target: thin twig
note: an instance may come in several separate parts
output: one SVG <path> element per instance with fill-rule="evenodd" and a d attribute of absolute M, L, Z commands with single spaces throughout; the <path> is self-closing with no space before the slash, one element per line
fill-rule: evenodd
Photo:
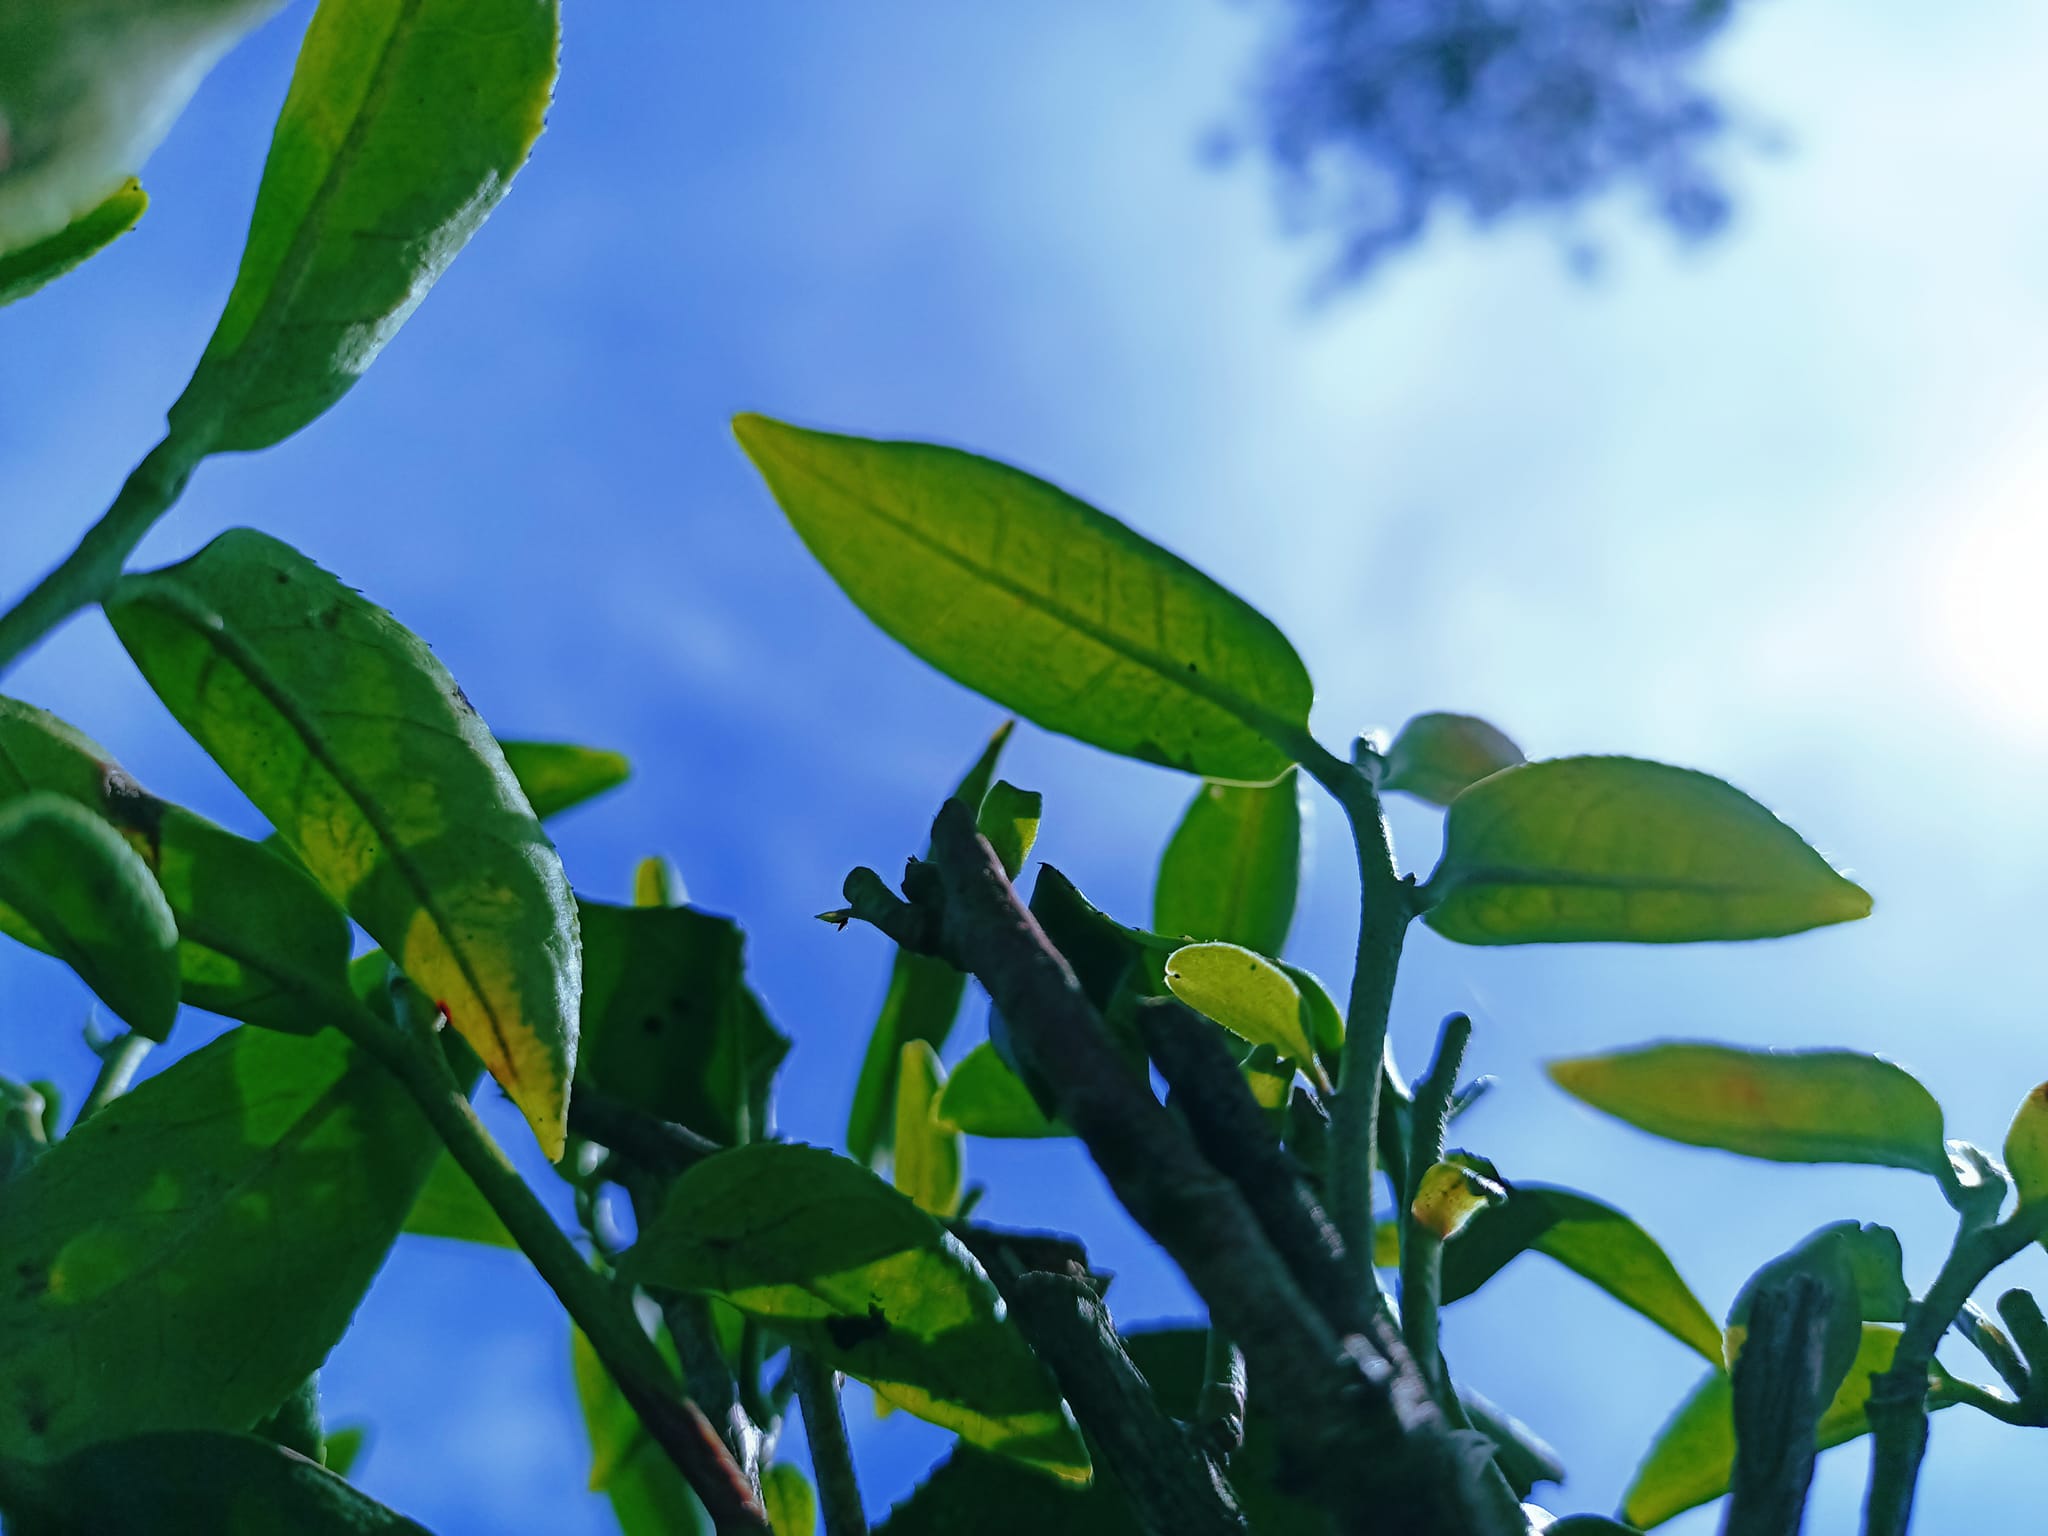
<path fill-rule="evenodd" d="M 139 1065 L 153 1047 L 153 1041 L 130 1030 L 99 1048 L 101 1064 L 94 1081 L 73 1122 L 73 1128 L 128 1091 Z"/>
<path fill-rule="evenodd" d="M 835 1373 L 805 1351 L 792 1351 L 791 1366 L 811 1453 L 825 1536 L 867 1536 L 868 1529 L 847 1434 Z"/>

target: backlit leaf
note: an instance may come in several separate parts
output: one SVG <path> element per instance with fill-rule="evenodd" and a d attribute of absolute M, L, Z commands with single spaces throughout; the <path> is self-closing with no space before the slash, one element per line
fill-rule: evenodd
<path fill-rule="evenodd" d="M 1426 713 L 1412 718 L 1402 727 L 1385 754 L 1385 770 L 1380 782 L 1382 790 L 1398 790 L 1437 806 L 1448 806 L 1460 793 L 1482 779 L 1525 760 L 1520 748 L 1499 730 L 1477 717 L 1448 713 Z"/>
<path fill-rule="evenodd" d="M 1201 943 L 1176 950 L 1166 961 L 1165 979 L 1175 996 L 1245 1040 L 1274 1047 L 1282 1057 L 1301 1063 L 1313 1062 L 1314 1051 L 1305 1031 L 1301 993 L 1292 980 L 1274 963 L 1235 944 Z"/>
<path fill-rule="evenodd" d="M 859 1164 L 820 1149 L 784 1143 L 752 1145 L 714 1156 L 684 1172 L 630 1254 L 628 1271 L 636 1281 L 717 1297 L 771 1325 L 775 1332 L 830 1366 L 866 1383 L 897 1407 L 958 1433 L 964 1440 L 1074 1481 L 1089 1477 L 1089 1457 L 1056 1389 L 1005 1314 L 995 1288 L 964 1248 L 931 1217 Z"/>
<path fill-rule="evenodd" d="M 949 447 L 838 436 L 748 415 L 735 419 L 734 431 L 807 546 L 848 595 L 877 625 L 941 672 L 1042 726 L 1114 752 L 1228 782 L 1270 783 L 1289 765 L 1288 742 L 1305 732 L 1314 689 L 1300 659 L 1272 623 L 1195 568 L 1060 489 L 1019 470 Z"/>
<path fill-rule="evenodd" d="M 817 1524 L 817 1502 L 815 1493 L 800 1469 L 790 1463 L 777 1463 L 764 1473 L 762 1479 L 762 1499 L 775 1536 L 815 1536 Z"/>
<path fill-rule="evenodd" d="M 1006 781 L 996 781 L 983 801 L 977 821 L 977 830 L 990 844 L 1007 875 L 1014 880 L 1028 858 L 1037 836 L 1042 814 L 1042 797 L 1039 792 L 1021 790 Z"/>
<path fill-rule="evenodd" d="M 1526 764 L 1494 774 L 1457 797 L 1447 814 L 1444 856 L 1424 889 L 1429 924 L 1450 939 L 1471 944 L 1589 941 L 1678 942 L 1764 938 L 1865 917 L 1872 907 L 1868 894 L 1841 875 L 1762 805 L 1719 780 L 1693 771 L 1621 757 L 1579 757 Z"/>
<path fill-rule="evenodd" d="M 148 206 L 148 197 L 137 180 L 131 178 L 101 203 L 58 232 L 28 246 L 0 254 L 0 308 L 24 298 L 84 263 L 134 227 Z"/>
<path fill-rule="evenodd" d="M 1665 1139 L 1781 1162 L 1874 1164 L 1918 1170 L 1940 1178 L 1948 1169 L 1942 1110 L 1929 1091 L 1901 1067 L 1872 1055 L 1845 1050 L 1761 1051 L 1708 1043 L 1673 1042 L 1547 1064 L 1552 1081 L 1582 1102 Z"/>
<path fill-rule="evenodd" d="M 1045 1116 L 1021 1079 L 1013 1072 L 989 1042 L 976 1046 L 957 1064 L 946 1081 L 932 1110 L 938 1122 L 961 1133 L 995 1139 L 1018 1139 L 1059 1137 L 1071 1134 L 1062 1124 Z"/>
<path fill-rule="evenodd" d="M 553 0 L 324 0 L 313 16 L 271 144 L 237 280 L 195 375 L 170 414 L 172 435 L 191 455 L 269 447 L 317 418 L 365 372 L 504 194 L 540 132 L 557 70 L 558 12 Z"/>
<path fill-rule="evenodd" d="M 622 1536 L 710 1536 L 711 1522 L 683 1476 L 647 1431 L 580 1331 L 572 1329 L 572 1374 L 593 1456 L 588 1487 L 607 1496 Z"/>
<path fill-rule="evenodd" d="M 181 564 L 119 581 L 105 606 L 117 633 L 162 701 L 266 816 L 301 862 L 441 1008 L 527 1117 L 550 1159 L 562 1153 L 581 975 L 574 905 L 558 858 L 480 717 L 427 646 L 383 611 L 287 546 L 256 532 L 236 529 Z"/>
<path fill-rule="evenodd" d="M 1304 820 L 1298 769 L 1290 768 L 1276 783 L 1258 788 L 1208 783 L 1198 789 L 1163 854 L 1154 888 L 1152 930 L 1160 934 L 1236 944 L 1265 955 L 1277 956 L 1284 947 L 1293 918 L 1304 857 Z"/>
<path fill-rule="evenodd" d="M 444 1151 L 433 1163 L 428 1176 L 404 1221 L 403 1232 L 414 1235 L 445 1238 L 515 1250 L 517 1243 L 466 1172 Z"/>
<path fill-rule="evenodd" d="M 2003 1147 L 2004 1161 L 2020 1205 L 2032 1205 L 2048 1198 L 2048 1083 L 2029 1091 L 2011 1123 Z"/>
<path fill-rule="evenodd" d="M 632 772 L 626 758 L 617 752 L 562 743 L 505 740 L 500 743 L 503 754 L 536 817 L 545 820 L 603 794 L 625 782 Z"/>
<path fill-rule="evenodd" d="M 897 1102 L 897 1127 L 893 1150 L 892 1177 L 894 1186 L 921 1209 L 942 1219 L 955 1215 L 961 1196 L 962 1162 L 959 1131 L 934 1119 L 934 1106 L 946 1083 L 946 1073 L 935 1051 L 924 1041 L 911 1041 L 904 1044 Z"/>

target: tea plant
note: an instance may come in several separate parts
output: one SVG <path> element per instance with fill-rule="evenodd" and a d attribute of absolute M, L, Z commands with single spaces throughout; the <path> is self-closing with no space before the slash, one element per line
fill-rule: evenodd
<path fill-rule="evenodd" d="M 735 432 L 800 537 L 862 611 L 924 661 L 1037 726 L 1195 779 L 1143 924 L 1105 914 L 1034 852 L 1041 799 L 999 778 L 1005 724 L 944 803 L 898 885 L 856 868 L 828 922 L 879 929 L 897 948 L 839 1153 L 776 1136 L 772 1088 L 790 1047 L 749 982 L 740 927 L 684 902 L 664 864 L 642 865 L 629 907 L 576 895 L 542 823 L 625 777 L 615 753 L 495 738 L 429 648 L 388 613 L 273 537 L 236 529 L 162 570 L 128 571 L 137 542 L 211 453 L 265 448 L 318 418 L 362 373 L 502 193 L 537 137 L 556 68 L 556 10 L 535 0 L 323 0 L 278 125 L 238 282 L 166 433 L 75 552 L 0 621 L 0 665 L 96 605 L 153 691 L 275 829 L 254 842 L 154 796 L 80 729 L 23 700 L 0 699 L 0 930 L 68 965 L 128 1031 L 100 1042 L 100 1078 L 68 1124 L 48 1085 L 0 1079 L 0 1514 L 20 1533 L 420 1531 L 344 1481 L 355 1442 L 321 1424 L 316 1377 L 401 1230 L 518 1248 L 568 1313 L 594 1472 L 626 1532 L 867 1530 L 837 1394 L 845 1376 L 959 1441 L 882 1530 L 1558 1532 L 1641 1529 L 1726 1493 L 1728 1531 L 1796 1530 L 1816 1447 L 1872 1434 L 1872 1536 L 1905 1531 L 1931 1410 L 1960 1404 L 2019 1425 L 2048 1424 L 2048 1322 L 2024 1291 L 1983 1312 L 1973 1291 L 2048 1228 L 2048 1097 L 2029 1095 L 1998 1159 L 1946 1136 L 1940 1107 L 1902 1068 L 1851 1050 L 1775 1053 L 1673 1041 L 1551 1065 L 1563 1090 L 1654 1135 L 1776 1161 L 1880 1163 L 1927 1175 L 1959 1215 L 1958 1239 L 1932 1288 L 1912 1297 L 1893 1233 L 1845 1220 L 1762 1266 L 1718 1322 L 1640 1225 L 1590 1194 L 1517 1179 L 1448 1140 L 1485 1083 L 1462 1081 L 1470 1021 L 1446 1019 L 1432 1063 L 1411 1080 L 1387 1051 L 1387 1009 L 1410 925 L 1468 944 L 1745 941 L 1862 918 L 1870 899 L 1753 799 L 1702 772 L 1613 756 L 1532 762 L 1486 722 L 1434 713 L 1335 753 L 1310 733 L 1311 676 L 1274 625 L 1196 569 L 1044 480 L 952 448 L 850 438 L 742 416 Z M 1439 1341 L 1439 1313 L 1531 1250 L 1567 1267 L 1702 1356 L 1704 1378 L 1652 1443 L 1617 1515 L 1555 1519 L 1529 1497 L 1563 1472 L 1537 1434 L 1458 1385 Z M 1120 1328 L 1081 1239 L 979 1222 L 962 1150 L 970 1137 L 1078 1137 L 1119 1199 L 1208 1303 L 1206 1330 Z M 1307 783 L 1337 801 L 1359 856 L 1359 943 L 1345 1003 L 1283 955 L 1297 900 Z M 84 190 L 0 261 L 0 294 L 23 296 L 134 222 L 141 195 L 120 181 Z M 578 1230 L 566 1233 L 475 1118 L 470 1096 L 488 1071 L 573 1191 Z M 1390 793 L 1444 807 L 1444 852 L 1426 877 L 1399 869 L 1380 811 Z M 127 1090 L 187 1005 L 238 1025 Z M 60 19 L 11 13 L 19 60 L 68 60 Z M 946 1061 L 971 976 L 992 1000 L 987 1039 Z M 1953 1327 L 2003 1382 L 1976 1386 L 1934 1360 Z M 802 1409 L 812 1477 L 783 1454 L 792 1401 Z M 630 1243 L 606 1217 L 614 1193 L 635 1213 Z"/>

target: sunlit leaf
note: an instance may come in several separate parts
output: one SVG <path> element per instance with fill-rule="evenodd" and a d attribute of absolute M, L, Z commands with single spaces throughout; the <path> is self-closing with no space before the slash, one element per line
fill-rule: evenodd
<path fill-rule="evenodd" d="M 2048 1083 L 2029 1091 L 2011 1123 L 2003 1145 L 2004 1161 L 2020 1204 L 2033 1205 L 2048 1197 Z"/>
<path fill-rule="evenodd" d="M 1304 820 L 1298 769 L 1290 768 L 1276 783 L 1258 788 L 1208 783 L 1198 789 L 1163 854 L 1154 887 L 1152 929 L 1159 934 L 1236 944 L 1265 955 L 1277 956 L 1283 949 L 1293 918 L 1304 858 Z"/>
<path fill-rule="evenodd" d="M 1507 1200 L 1506 1187 L 1458 1159 L 1437 1162 L 1423 1171 L 1416 1183 L 1416 1193 L 1408 1211 L 1413 1220 L 1440 1240 L 1456 1237 L 1476 1215 Z"/>
<path fill-rule="evenodd" d="M 560 862 L 480 717 L 427 646 L 385 613 L 289 547 L 254 531 L 236 529 L 179 565 L 121 580 L 105 604 L 115 630 L 158 696 L 271 822 L 300 861 L 440 1007 L 525 1114 L 550 1159 L 563 1151 L 580 977 L 575 910 Z"/>
<path fill-rule="evenodd" d="M 605 793 L 626 781 L 631 772 L 629 761 L 620 753 L 570 744 L 506 740 L 500 743 L 505 759 L 537 818 L 546 820 Z"/>
<path fill-rule="evenodd" d="M 1693 771 L 1621 757 L 1581 757 L 1525 764 L 1494 774 L 1457 797 L 1447 814 L 1444 857 L 1424 888 L 1430 925 L 1450 939 L 1475 944 L 1587 941 L 1678 942 L 1764 938 L 1865 917 L 1872 908 L 1868 894 L 1840 874 L 1763 806 L 1720 780 Z"/>
<path fill-rule="evenodd" d="M 1301 991 L 1274 962 L 1234 944 L 1203 943 L 1177 949 L 1166 961 L 1165 978 L 1176 997 L 1252 1044 L 1270 1045 L 1288 1060 L 1305 1063 L 1313 1061 L 1314 1051 L 1305 1029 Z"/>
<path fill-rule="evenodd" d="M 977 821 L 977 829 L 990 844 L 1007 875 L 1013 880 L 1023 867 L 1036 840 L 1042 815 L 1042 797 L 1039 792 L 1021 790 L 1006 781 L 996 781 L 983 801 Z"/>
<path fill-rule="evenodd" d="M 1494 773 L 1525 761 L 1522 752 L 1504 733 L 1478 717 L 1448 713 L 1425 713 L 1407 721 L 1386 751 L 1381 789 L 1402 791 L 1432 804 L 1446 807 L 1465 789 Z"/>
<path fill-rule="evenodd" d="M 102 202 L 63 229 L 33 244 L 0 254 L 0 308 L 24 298 L 84 263 L 134 227 L 150 201 L 138 181 L 131 178 Z"/>
<path fill-rule="evenodd" d="M 932 1109 L 938 1123 L 965 1134 L 997 1139 L 1056 1138 L 1070 1134 L 1062 1124 L 1045 1116 L 1021 1079 L 1011 1070 L 991 1044 L 985 1042 L 968 1053 L 951 1071 Z"/>
<path fill-rule="evenodd" d="M 0 1486 L 22 1489 L 7 1528 L 17 1536 L 184 1536 L 289 1533 L 293 1536 L 430 1536 L 425 1528 L 370 1499 L 317 1463 L 256 1436 L 207 1430 L 172 1430 L 101 1441 L 43 1467 L 6 1467 L 0 1474 Z"/>
<path fill-rule="evenodd" d="M 801 1470 L 789 1463 L 776 1463 L 762 1476 L 762 1499 L 775 1536 L 815 1536 L 817 1524 L 817 1502 L 815 1492 Z"/>
<path fill-rule="evenodd" d="M 877 441 L 810 431 L 749 414 L 735 419 L 735 432 L 804 542 L 853 601 L 882 629 L 946 675 L 1044 727 L 1118 753 L 1228 782 L 1271 783 L 1291 762 L 1286 742 L 1304 733 L 1314 688 L 1297 654 L 1272 623 L 1202 573 L 1116 521 L 1042 480 L 974 454 L 920 443 Z"/>
<path fill-rule="evenodd" d="M 731 920 L 688 907 L 624 907 L 585 901 L 579 903 L 584 956 L 583 1051 L 578 1081 L 660 1118 L 675 1121 L 724 1144 L 736 1143 L 761 1132 L 769 1086 L 790 1042 L 773 1025 L 745 981 L 744 934 Z"/>
<path fill-rule="evenodd" d="M 1731 1378 L 1718 1369 L 1704 1378 L 1663 1427 L 1637 1470 L 1624 1497 L 1621 1516 L 1645 1530 L 1728 1492 L 1735 1452 Z M 1844 1443 L 1869 1432 L 1866 1412 L 1870 1377 L 1888 1369 L 1900 1337 L 1900 1329 L 1882 1325 L 1864 1326 L 1860 1348 L 1842 1384 L 1819 1420 L 1817 1443 L 1823 1449 Z M 1933 1407 L 1947 1406 L 1936 1398 Z"/>
<path fill-rule="evenodd" d="M 445 1152 L 435 1160 L 426 1181 L 405 1220 L 402 1231 L 414 1235 L 453 1239 L 514 1250 L 518 1245 L 467 1173 Z"/>
<path fill-rule="evenodd" d="M 155 1041 L 167 1038 L 180 1003 L 176 921 L 151 871 L 111 826 L 73 801 L 54 793 L 36 791 L 0 805 L 0 929 L 62 959 L 131 1028 Z"/>
<path fill-rule="evenodd" d="M 332 1030 L 304 1039 L 244 1027 L 179 1060 L 97 1112 L 0 1192 L 10 1280 L 0 1301 L 0 1455 L 45 1460 L 99 1439 L 170 1428 L 244 1429 L 268 1413 L 318 1367 L 344 1331 L 418 1194 L 439 1144 L 396 1081 Z"/>
<path fill-rule="evenodd" d="M 640 861 L 635 869 L 632 905 L 643 907 L 670 907 L 686 905 L 689 899 L 681 874 L 669 860 L 660 856 L 648 856 Z"/>
<path fill-rule="evenodd" d="M 1067 1479 L 1086 1480 L 1089 1458 L 1055 1387 L 1006 1316 L 994 1287 L 965 1249 L 932 1218 L 861 1165 L 819 1149 L 786 1144 L 758 1144 L 713 1156 L 683 1173 L 629 1255 L 629 1273 L 638 1281 L 723 1299 L 903 1409 L 958 1433 L 963 1439 Z"/>
<path fill-rule="evenodd" d="M 1927 1089 L 1901 1067 L 1875 1056 L 1845 1050 L 1761 1051 L 1707 1043 L 1675 1042 L 1547 1064 L 1552 1081 L 1582 1101 L 1645 1131 L 1672 1140 L 1776 1161 L 1810 1163 L 1863 1163 L 1912 1169 L 1942 1178 L 1948 1169 L 1942 1110 Z"/>
<path fill-rule="evenodd" d="M 269 447 L 317 418 L 363 374 L 502 197 L 540 132 L 557 70 L 558 12 L 553 0 L 324 0 L 313 16 L 271 144 L 237 280 L 195 375 L 170 414 L 172 434 L 189 455 Z"/>
<path fill-rule="evenodd" d="M 622 1536 L 710 1536 L 711 1522 L 680 1472 L 647 1431 L 580 1331 L 572 1329 L 572 1374 L 593 1457 L 587 1486 L 607 1496 Z"/>
<path fill-rule="evenodd" d="M 959 1130 L 940 1123 L 934 1116 L 935 1103 L 946 1084 L 946 1073 L 935 1051 L 924 1041 L 909 1041 L 903 1046 L 892 1165 L 893 1185 L 921 1209 L 942 1219 L 955 1215 L 961 1196 L 962 1160 Z"/>
<path fill-rule="evenodd" d="M 894 1095 L 902 1046 L 912 1040 L 924 1040 L 937 1049 L 943 1048 L 958 1015 L 966 984 L 965 976 L 945 961 L 898 948 L 893 955 L 888 986 L 866 1049 L 849 1115 L 846 1144 L 851 1155 L 863 1162 L 873 1161 L 878 1151 L 887 1151 L 893 1131 Z M 1005 721 L 994 733 L 949 797 L 979 809 L 987 796 L 1000 756 L 1014 729 L 1014 721 Z"/>

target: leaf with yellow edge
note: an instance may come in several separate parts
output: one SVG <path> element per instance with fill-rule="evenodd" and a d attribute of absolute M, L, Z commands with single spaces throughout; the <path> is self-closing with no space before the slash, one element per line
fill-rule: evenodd
<path fill-rule="evenodd" d="M 0 253 L 0 308 L 27 297 L 82 264 L 135 226 L 150 202 L 139 182 L 131 178 L 104 200 L 63 229 L 25 247 Z"/>
<path fill-rule="evenodd" d="M 1315 1058 L 1306 1030 L 1300 988 L 1277 964 L 1235 944 L 1202 943 L 1179 948 L 1166 960 L 1165 980 L 1176 997 L 1248 1042 L 1273 1046 L 1283 1057 L 1308 1067 Z"/>
<path fill-rule="evenodd" d="M 179 565 L 121 579 L 104 604 L 117 634 L 165 705 L 266 816 L 305 867 L 445 1013 L 526 1116 L 551 1160 L 564 1151 L 568 1087 L 576 1055 L 581 956 L 574 903 L 558 858 L 489 731 L 447 671 L 418 636 L 296 551 L 262 533 L 234 529 Z"/>

